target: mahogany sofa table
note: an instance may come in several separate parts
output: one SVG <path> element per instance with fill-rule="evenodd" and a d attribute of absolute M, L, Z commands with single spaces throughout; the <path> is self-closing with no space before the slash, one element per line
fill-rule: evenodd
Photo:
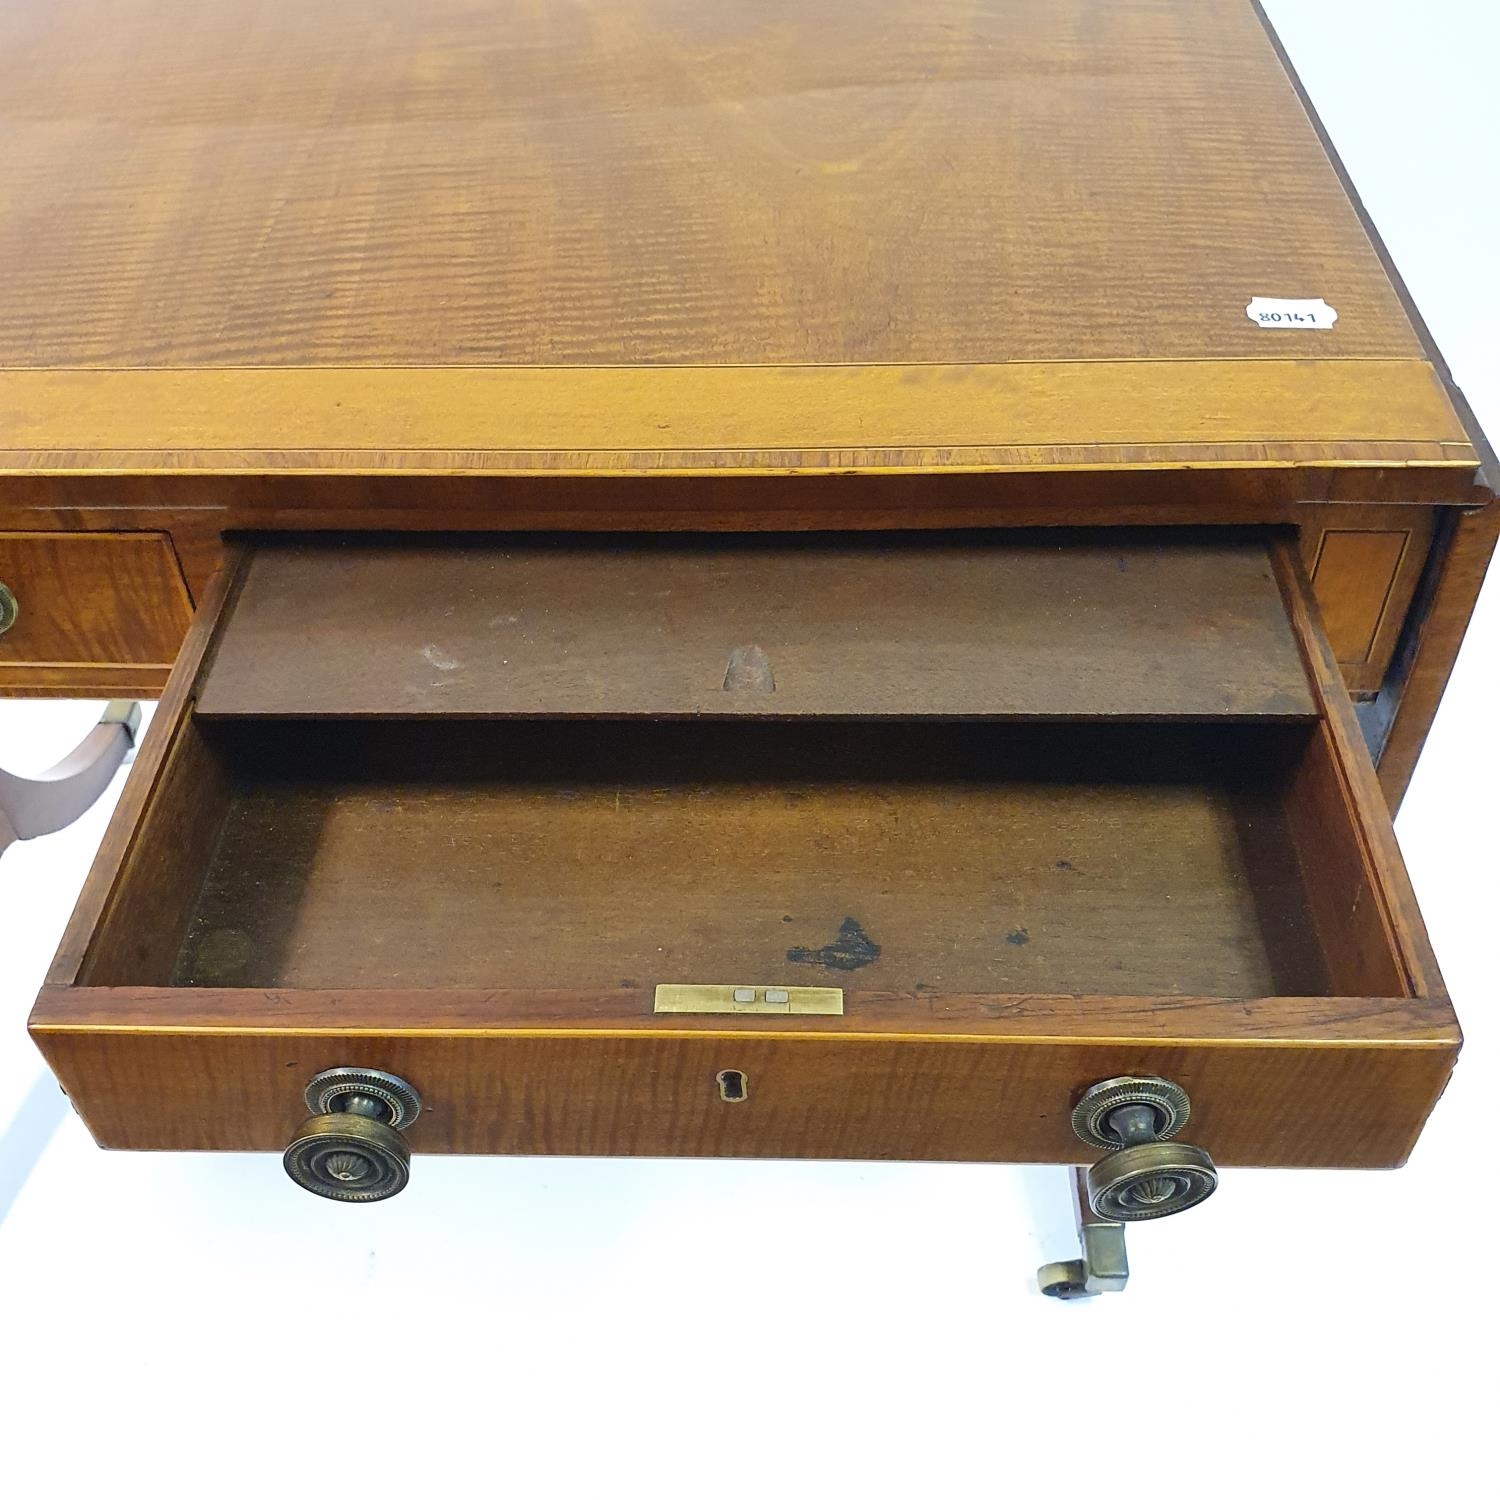
<path fill-rule="evenodd" d="M 1214 1164 L 1391 1167 L 1403 1161 L 1450 1074 L 1461 1040 L 1390 830 L 1495 545 L 1494 461 L 1260 11 L 1250 0 L 584 0 L 565 6 L 418 0 L 397 7 L 207 0 L 190 17 L 164 0 L 18 0 L 0 13 L 0 693 L 162 700 L 30 1025 L 97 1141 L 123 1149 L 284 1150 L 292 1177 L 325 1196 L 372 1202 L 406 1185 L 411 1150 L 1044 1161 L 1078 1165 L 1085 1258 L 1043 1277 L 1062 1296 L 1123 1283 L 1117 1224 L 1188 1207 L 1214 1189 Z"/>

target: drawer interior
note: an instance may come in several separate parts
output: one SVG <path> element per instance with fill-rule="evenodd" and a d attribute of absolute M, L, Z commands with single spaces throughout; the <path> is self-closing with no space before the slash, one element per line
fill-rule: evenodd
<path fill-rule="evenodd" d="M 405 1077 L 425 1099 L 412 1139 L 425 1151 L 1078 1161 L 1069 1110 L 1088 1083 L 1132 1072 L 1173 1078 L 1192 1094 L 1194 1139 L 1226 1164 L 1388 1166 L 1403 1160 L 1447 1078 L 1460 1041 L 1352 715 L 1287 537 L 1096 532 L 1039 537 L 468 540 L 246 544 L 201 611 L 31 1020 L 32 1032 L 100 1143 L 133 1148 L 280 1150 L 303 1113 L 305 1081 L 329 1066 L 368 1065 Z M 658 984 L 837 987 L 842 1014 L 656 1014 Z M 716 1080 L 728 1068 L 750 1082 L 732 1108 Z"/>
<path fill-rule="evenodd" d="M 659 982 L 827 984 L 880 994 L 1336 995 L 1404 992 L 1400 967 L 1371 915 L 1376 908 L 1354 835 L 1332 812 L 1332 750 L 1319 723 L 857 723 L 271 720 L 188 719 L 149 809 L 141 843 L 90 950 L 81 982 L 106 985 L 309 988 L 460 987 L 613 992 L 634 1005 Z"/>

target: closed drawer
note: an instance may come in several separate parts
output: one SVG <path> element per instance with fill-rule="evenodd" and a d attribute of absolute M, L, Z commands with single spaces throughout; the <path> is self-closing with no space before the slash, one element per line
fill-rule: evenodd
<path fill-rule="evenodd" d="M 157 693 L 163 687 L 190 620 L 192 607 L 169 537 L 160 533 L 22 533 L 0 533 L 0 580 L 13 603 L 5 613 L 12 621 L 0 636 L 0 691 L 116 695 Z"/>
<path fill-rule="evenodd" d="M 1117 1074 L 1161 1074 L 1190 1091 L 1194 1139 L 1227 1164 L 1389 1166 L 1403 1160 L 1450 1072 L 1460 1042 L 1333 659 L 1314 622 L 1290 544 L 1277 539 L 1029 538 L 732 544 L 270 545 L 249 548 L 199 619 L 33 1017 L 31 1030 L 101 1144 L 136 1148 L 280 1150 L 299 1123 L 307 1080 L 330 1066 L 375 1067 L 410 1081 L 425 1105 L 409 1136 L 415 1151 L 1072 1161 L 1089 1159 L 1069 1124 L 1080 1091 Z M 706 1015 L 657 1010 L 659 985 L 751 991 L 753 1008 Z M 841 1014 L 781 1012 L 768 996 L 805 989 L 840 993 Z"/>
<path fill-rule="evenodd" d="M 1350 693 L 1368 699 L 1378 692 L 1390 666 L 1431 545 L 1434 525 L 1433 507 L 1346 507 L 1330 508 L 1336 518 L 1303 532 L 1303 550 L 1326 634 Z"/>

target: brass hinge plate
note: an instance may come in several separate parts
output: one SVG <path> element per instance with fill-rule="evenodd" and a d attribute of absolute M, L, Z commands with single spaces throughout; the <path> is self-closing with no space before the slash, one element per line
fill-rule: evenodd
<path fill-rule="evenodd" d="M 656 987 L 654 1013 L 746 1015 L 840 1015 L 844 1013 L 843 990 L 838 988 L 775 986 L 661 984 Z"/>

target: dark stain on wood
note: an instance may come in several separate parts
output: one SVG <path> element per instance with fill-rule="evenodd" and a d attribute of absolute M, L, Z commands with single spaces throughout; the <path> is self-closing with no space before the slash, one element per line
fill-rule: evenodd
<path fill-rule="evenodd" d="M 1006 942 L 1013 946 L 1023 946 L 1029 943 L 1030 937 L 1027 928 L 1022 927 L 1009 931 L 1006 936 Z"/>
<path fill-rule="evenodd" d="M 880 957 L 881 947 L 872 941 L 859 922 L 853 916 L 846 916 L 840 924 L 837 939 L 818 949 L 795 947 L 787 951 L 788 962 L 813 965 L 846 972 L 861 969 Z"/>
<path fill-rule="evenodd" d="M 457 985 L 613 989 L 626 977 L 649 990 L 661 974 L 840 974 L 787 961 L 788 948 L 837 942 L 846 914 L 878 940 L 881 989 L 970 994 L 1192 994 L 1225 997 L 1390 993 L 1361 959 L 1346 991 L 1331 989 L 1298 848 L 1328 837 L 1315 794 L 1283 809 L 1291 767 L 1310 750 L 1299 725 L 1114 725 L 1083 737 L 1072 724 L 614 723 L 606 736 L 580 723 L 189 723 L 204 750 L 160 796 L 162 821 L 144 832 L 153 851 L 117 905 L 88 972 L 126 983 L 322 988 Z M 199 967 L 201 939 L 225 928 L 245 934 L 251 952 L 232 976 Z M 1364 926 L 1338 948 L 1340 973 L 1373 941 Z M 1354 894 L 1318 860 L 1320 887 L 1349 906 Z M 1007 944 L 1006 932 L 1036 922 L 1046 940 Z M 557 912 L 568 913 L 569 942 L 557 943 Z M 1061 848 L 1076 872 L 1056 870 Z"/>

